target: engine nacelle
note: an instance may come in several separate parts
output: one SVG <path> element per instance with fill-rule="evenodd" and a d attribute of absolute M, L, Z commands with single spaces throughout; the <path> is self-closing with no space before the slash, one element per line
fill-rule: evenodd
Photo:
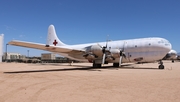
<path fill-rule="evenodd" d="M 97 56 L 93 54 L 89 54 L 91 53 L 87 54 L 83 55 L 83 57 L 87 58 L 85 59 L 93 60 L 97 58 Z"/>
<path fill-rule="evenodd" d="M 106 57 L 106 61 L 111 61 L 116 59 L 110 55 L 107 55 Z"/>
<path fill-rule="evenodd" d="M 110 52 L 112 57 L 115 58 L 119 58 L 120 56 L 120 50 L 118 49 L 111 49 Z"/>
<path fill-rule="evenodd" d="M 91 60 L 97 59 L 97 58 L 102 56 L 103 54 L 103 50 L 102 52 L 103 48 L 101 46 L 97 45 L 91 45 L 93 46 L 86 47 L 86 54 L 83 56 L 87 59 L 93 59 Z M 120 58 L 120 53 L 121 49 L 109 49 L 111 50 L 106 50 L 106 60 L 105 58 L 106 61 L 111 60 L 115 60 L 116 58 Z"/>
<path fill-rule="evenodd" d="M 86 53 L 92 52 L 91 53 L 97 56 L 102 56 L 103 55 L 102 48 L 100 46 L 96 45 L 93 45 L 86 48 Z"/>

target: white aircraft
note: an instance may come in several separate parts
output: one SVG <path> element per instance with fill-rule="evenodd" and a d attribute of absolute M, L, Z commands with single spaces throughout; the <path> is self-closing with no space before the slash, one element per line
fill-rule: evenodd
<path fill-rule="evenodd" d="M 113 63 L 114 68 L 115 67 L 120 67 L 121 63 L 134 62 L 148 62 L 159 61 L 161 62 L 161 60 L 171 49 L 171 45 L 167 39 L 157 37 L 147 38 L 134 39 L 126 40 L 111 41 L 103 42 L 89 43 L 85 44 L 71 45 L 64 44 L 64 43 L 60 41 L 56 34 L 55 29 L 53 25 L 50 25 L 48 29 L 47 43 L 45 44 L 36 43 L 21 41 L 14 40 L 9 42 L 8 44 L 18 46 L 32 48 L 49 51 L 52 52 L 57 53 L 68 58 L 77 60 L 82 61 L 88 60 L 89 62 L 93 63 L 93 67 L 99 67 L 103 64 Z M 159 67 L 157 68 L 161 69 L 165 69 L 163 63 L 160 63 Z"/>
<path fill-rule="evenodd" d="M 174 50 L 170 50 L 163 59 L 168 60 L 172 60 L 172 63 L 174 63 L 174 60 L 177 59 L 177 52 Z"/>
<path fill-rule="evenodd" d="M 180 52 L 178 53 L 177 54 L 177 59 L 180 60 Z"/>

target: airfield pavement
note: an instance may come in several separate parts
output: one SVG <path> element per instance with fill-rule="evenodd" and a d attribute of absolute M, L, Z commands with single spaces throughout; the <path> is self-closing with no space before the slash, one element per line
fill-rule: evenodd
<path fill-rule="evenodd" d="M 91 63 L 73 63 L 72 67 L 65 63 L 52 64 L 46 63 L 33 64 L 15 63 L 0 63 L 0 102 L 180 102 L 180 62 L 171 63 L 171 61 L 164 61 L 165 69 L 161 70 L 157 68 L 158 63 L 134 64 L 126 64 L 121 68 L 115 68 L 111 67 L 112 63 L 101 68 L 91 68 Z"/>

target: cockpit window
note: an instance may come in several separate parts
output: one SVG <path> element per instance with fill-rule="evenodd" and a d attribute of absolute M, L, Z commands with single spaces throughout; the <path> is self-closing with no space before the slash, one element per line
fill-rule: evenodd
<path fill-rule="evenodd" d="M 161 39 L 161 40 L 157 42 L 160 44 L 165 44 L 166 46 L 170 45 L 169 41 L 165 40 L 166 39 Z"/>
<path fill-rule="evenodd" d="M 163 42 L 165 41 L 162 40 L 158 41 L 158 43 L 165 43 Z"/>
<path fill-rule="evenodd" d="M 166 40 L 161 40 L 159 41 L 157 42 L 159 43 L 170 43 Z"/>

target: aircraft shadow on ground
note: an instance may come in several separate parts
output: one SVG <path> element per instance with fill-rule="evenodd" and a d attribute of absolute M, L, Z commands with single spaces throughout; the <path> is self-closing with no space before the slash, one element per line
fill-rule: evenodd
<path fill-rule="evenodd" d="M 58 64 L 52 63 L 44 63 L 46 64 L 42 63 L 40 64 L 34 64 L 36 67 L 36 65 L 43 66 L 48 66 L 46 65 L 55 66 L 71 66 L 82 67 L 86 68 L 90 66 L 82 65 L 76 65 L 64 64 L 60 64 L 56 63 Z M 30 65 L 32 65 L 31 63 Z"/>
<path fill-rule="evenodd" d="M 40 70 L 33 70 L 21 71 L 17 71 L 3 72 L 6 74 L 11 74 L 26 73 L 32 73 L 43 72 L 47 72 L 62 71 L 78 71 L 76 70 L 83 71 L 102 71 L 104 69 L 109 69 L 113 70 L 114 68 L 114 70 L 125 69 L 137 69 L 152 70 L 160 70 L 157 68 L 144 68 L 146 67 L 142 68 L 136 67 L 125 65 L 121 66 L 123 67 L 118 68 L 110 66 L 104 66 L 100 68 L 87 67 L 86 65 L 86 67 L 78 65 L 74 65 L 72 66 L 82 67 L 80 68 L 68 68 L 58 69 L 54 69 Z M 129 67 L 126 67 L 127 66 Z"/>

